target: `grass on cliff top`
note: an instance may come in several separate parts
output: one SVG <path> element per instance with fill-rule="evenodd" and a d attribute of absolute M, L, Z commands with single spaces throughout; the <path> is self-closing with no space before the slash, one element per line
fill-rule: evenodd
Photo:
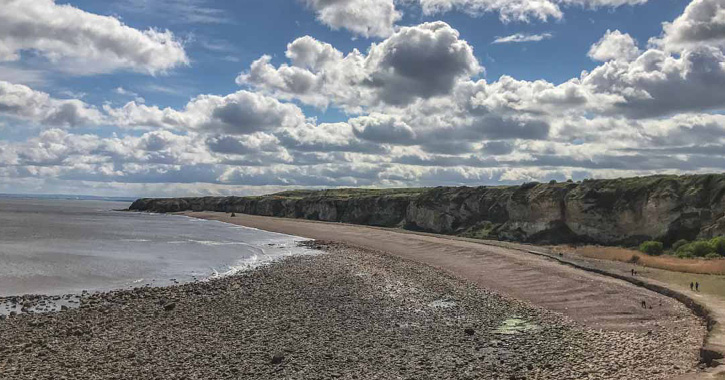
<path fill-rule="evenodd" d="M 312 190 L 293 190 L 262 196 L 265 197 L 271 197 L 291 199 L 314 198 L 327 198 L 344 199 L 383 196 L 390 196 L 401 197 L 416 196 L 428 190 L 427 188 L 385 188 L 381 189 L 363 188 L 340 188 L 338 189 Z"/>
<path fill-rule="evenodd" d="M 528 189 L 536 187 L 552 189 L 553 188 L 567 188 L 572 185 L 578 185 L 587 184 L 587 187 L 618 189 L 624 190 L 643 189 L 664 182 L 675 181 L 686 185 L 694 191 L 707 180 L 714 178 L 719 181 L 725 181 L 725 174 L 709 174 L 707 175 L 660 175 L 607 179 L 591 179 L 574 182 L 531 182 L 518 185 L 487 185 L 482 187 L 493 189 L 515 189 L 521 187 Z M 345 199 L 381 196 L 393 196 L 406 197 L 415 196 L 428 192 L 435 194 L 436 189 L 444 191 L 457 187 L 445 187 L 401 188 L 343 188 L 316 190 L 304 189 L 286 191 L 265 195 L 244 197 L 250 199 L 261 199 L 269 197 L 284 199 L 325 198 Z"/>
<path fill-rule="evenodd" d="M 684 175 L 663 174 L 647 176 L 605 179 L 595 180 L 585 180 L 584 183 L 588 183 L 591 186 L 597 187 L 602 186 L 608 188 L 615 188 L 623 190 L 647 188 L 653 186 L 659 186 L 668 183 L 677 183 L 681 186 L 687 186 L 690 191 L 697 191 L 701 186 L 706 186 L 711 181 L 721 181 L 725 180 L 725 175 L 721 174 L 704 174 Z"/>

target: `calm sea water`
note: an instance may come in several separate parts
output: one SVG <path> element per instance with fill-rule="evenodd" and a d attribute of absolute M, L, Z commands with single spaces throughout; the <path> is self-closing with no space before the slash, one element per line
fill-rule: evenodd
<path fill-rule="evenodd" d="M 138 286 L 171 284 L 175 280 L 181 282 L 231 273 L 289 255 L 311 253 L 297 246 L 297 242 L 306 239 L 217 222 L 195 219 L 181 216 L 114 211 L 127 208 L 131 203 L 96 201 L 31 199 L 0 198 L 0 296 L 34 293 L 51 295 L 123 288 Z"/>

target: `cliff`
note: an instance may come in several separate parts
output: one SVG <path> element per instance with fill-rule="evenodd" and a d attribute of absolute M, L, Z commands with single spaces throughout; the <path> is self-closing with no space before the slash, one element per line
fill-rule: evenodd
<path fill-rule="evenodd" d="M 146 198 L 137 200 L 130 206 L 130 210 L 158 212 L 197 211 L 216 211 L 394 227 L 472 237 L 538 243 L 554 243 L 577 242 L 630 245 L 653 239 L 669 244 L 680 239 L 706 238 L 725 234 L 725 175 L 657 176 L 544 184 L 528 183 L 520 186 L 472 187 L 442 187 L 419 189 L 341 189 L 317 191 L 301 190 L 256 197 Z"/>

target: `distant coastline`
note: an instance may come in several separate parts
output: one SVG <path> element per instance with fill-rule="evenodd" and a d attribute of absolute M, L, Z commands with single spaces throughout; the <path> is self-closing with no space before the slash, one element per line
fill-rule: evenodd
<path fill-rule="evenodd" d="M 124 202 L 132 202 L 138 198 L 132 197 L 99 196 L 87 195 L 57 194 L 27 194 L 5 193 L 0 193 L 0 198 L 27 199 L 47 199 L 70 200 L 90 200 L 101 201 Z"/>

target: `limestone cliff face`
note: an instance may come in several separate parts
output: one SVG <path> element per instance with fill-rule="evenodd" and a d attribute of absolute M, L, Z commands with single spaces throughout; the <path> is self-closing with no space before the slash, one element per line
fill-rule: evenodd
<path fill-rule="evenodd" d="M 657 239 L 669 244 L 677 240 L 725 235 L 725 175 L 692 175 L 688 176 L 659 176 L 549 184 L 528 183 L 521 186 L 495 187 L 442 187 L 413 191 L 368 191 L 358 194 L 356 190 L 332 190 L 328 192 L 303 191 L 283 193 L 260 197 L 219 197 L 140 199 L 132 204 L 131 210 L 165 212 L 192 210 L 218 211 L 405 228 L 439 233 L 539 243 L 584 242 L 604 244 L 636 244 L 644 240 Z"/>

